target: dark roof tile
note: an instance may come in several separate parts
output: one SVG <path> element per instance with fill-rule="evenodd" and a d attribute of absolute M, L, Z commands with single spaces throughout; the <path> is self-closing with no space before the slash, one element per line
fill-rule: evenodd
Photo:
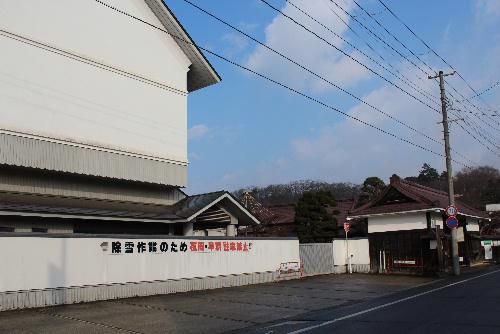
<path fill-rule="evenodd" d="M 375 214 L 392 213 L 417 210 L 422 210 L 436 208 L 445 209 L 448 205 L 448 193 L 424 186 L 408 181 L 400 179 L 398 175 L 392 175 L 390 183 L 382 193 L 382 194 L 370 202 L 356 209 L 350 211 L 350 216 L 359 216 Z M 478 210 L 467 204 L 461 201 L 456 199 L 455 203 L 460 213 L 472 216 L 487 218 L 486 212 Z M 384 204 L 377 204 L 384 200 L 389 192 L 395 190 L 408 199 L 408 202 Z"/>

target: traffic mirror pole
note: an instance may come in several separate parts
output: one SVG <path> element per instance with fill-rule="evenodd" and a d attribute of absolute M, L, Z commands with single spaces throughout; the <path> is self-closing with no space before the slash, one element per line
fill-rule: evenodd
<path fill-rule="evenodd" d="M 445 74 L 443 74 L 443 71 L 439 71 L 439 74 L 435 76 L 429 76 L 428 79 L 434 79 L 439 78 L 440 91 L 441 95 L 442 115 L 443 121 L 445 149 L 447 174 L 449 203 L 450 206 L 454 206 L 455 202 L 454 197 L 454 193 L 452 169 L 449 138 L 449 131 L 447 111 L 447 107 L 444 83 L 444 77 L 447 76 L 452 75 L 456 72 Z M 451 230 L 451 237 L 453 272 L 455 276 L 460 275 L 459 259 L 458 250 L 457 227 L 453 227 Z"/>

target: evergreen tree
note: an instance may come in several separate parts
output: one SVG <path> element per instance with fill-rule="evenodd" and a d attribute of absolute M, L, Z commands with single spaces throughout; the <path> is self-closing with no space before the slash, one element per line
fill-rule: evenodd
<path fill-rule="evenodd" d="M 383 180 L 378 177 L 373 176 L 365 179 L 362 186 L 360 195 L 358 199 L 357 206 L 358 207 L 362 205 L 367 203 L 379 195 L 384 189 L 386 185 Z"/>
<path fill-rule="evenodd" d="M 417 178 L 418 182 L 423 184 L 427 184 L 431 183 L 440 179 L 440 176 L 437 170 L 426 163 L 424 163 L 421 169 Z"/>
<path fill-rule="evenodd" d="M 319 191 L 315 192 L 305 192 L 298 202 L 296 208 L 296 228 L 298 237 L 301 243 L 324 242 L 331 242 L 333 238 L 337 236 L 337 220 L 334 215 L 339 213 L 333 208 L 337 205 L 334 196 L 328 191 Z"/>

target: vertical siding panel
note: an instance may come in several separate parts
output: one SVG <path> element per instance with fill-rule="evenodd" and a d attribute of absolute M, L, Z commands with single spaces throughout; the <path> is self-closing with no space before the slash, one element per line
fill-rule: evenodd
<path fill-rule="evenodd" d="M 185 186 L 187 179 L 187 166 L 167 161 L 161 161 L 122 154 L 74 146 L 67 144 L 52 142 L 47 140 L 24 137 L 0 132 L 0 142 L 2 146 L 0 150 L 0 163 L 12 165 L 91 175 L 177 186 Z"/>

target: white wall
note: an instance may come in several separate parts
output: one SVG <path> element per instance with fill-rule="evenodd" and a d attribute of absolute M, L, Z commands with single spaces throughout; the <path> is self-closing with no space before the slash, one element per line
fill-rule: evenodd
<path fill-rule="evenodd" d="M 477 218 L 466 217 L 466 223 L 467 223 L 466 227 L 467 231 L 472 232 L 479 232 L 480 230 L 479 222 Z"/>
<path fill-rule="evenodd" d="M 423 229 L 427 228 L 426 213 L 424 212 L 415 213 L 397 214 L 377 216 L 368 218 L 368 233 L 372 233 L 392 231 Z"/>
<path fill-rule="evenodd" d="M 369 246 L 369 242 L 367 238 L 361 239 L 349 239 L 348 243 L 349 249 L 349 254 L 352 254 L 351 263 L 354 265 L 362 264 L 360 265 L 370 264 Z M 347 264 L 346 259 L 346 239 L 333 239 L 333 248 L 334 266 L 341 266 Z"/>
<path fill-rule="evenodd" d="M 431 228 L 435 228 L 436 226 L 440 226 L 441 229 L 443 229 L 443 218 L 441 213 L 431 212 Z"/>
<path fill-rule="evenodd" d="M 61 287 L 174 279 L 260 272 L 277 270 L 282 262 L 300 262 L 298 240 L 250 240 L 234 239 L 230 240 L 190 239 L 148 239 L 78 238 L 20 237 L 0 237 L 0 266 L 1 270 L 0 281 L 0 292 Z M 190 242 L 206 242 L 244 242 L 252 244 L 247 251 L 215 251 L 206 250 L 202 252 L 190 251 Z M 134 242 L 134 247 L 140 242 L 146 242 L 146 252 L 138 254 L 136 247 L 133 254 L 112 254 L 112 241 L 120 241 L 124 250 L 124 242 Z M 171 253 L 170 242 L 176 242 L 178 251 L 181 242 L 186 242 L 188 248 L 186 252 Z M 149 253 L 147 244 L 150 240 L 157 242 L 157 253 Z M 158 247 L 163 240 L 169 243 L 169 250 L 163 254 Z M 105 252 L 100 245 L 104 242 L 108 242 L 108 248 Z"/>
<path fill-rule="evenodd" d="M 0 128 L 46 136 L 53 138 L 115 149 L 187 163 L 187 95 L 178 94 L 63 56 L 44 50 L 0 34 L 0 48 L 2 55 L 0 65 Z M 94 1 L 62 0 L 50 0 L 16 1 L 0 0 L 0 29 L 31 39 L 98 62 L 185 92 L 187 88 L 187 73 L 190 63 L 171 37 L 106 8 Z M 110 4 L 140 17 L 158 26 L 162 25 L 142 0 L 106 0 Z"/>
<path fill-rule="evenodd" d="M 500 204 L 487 204 L 486 207 L 486 211 L 491 212 L 493 212 L 500 211 Z"/>

